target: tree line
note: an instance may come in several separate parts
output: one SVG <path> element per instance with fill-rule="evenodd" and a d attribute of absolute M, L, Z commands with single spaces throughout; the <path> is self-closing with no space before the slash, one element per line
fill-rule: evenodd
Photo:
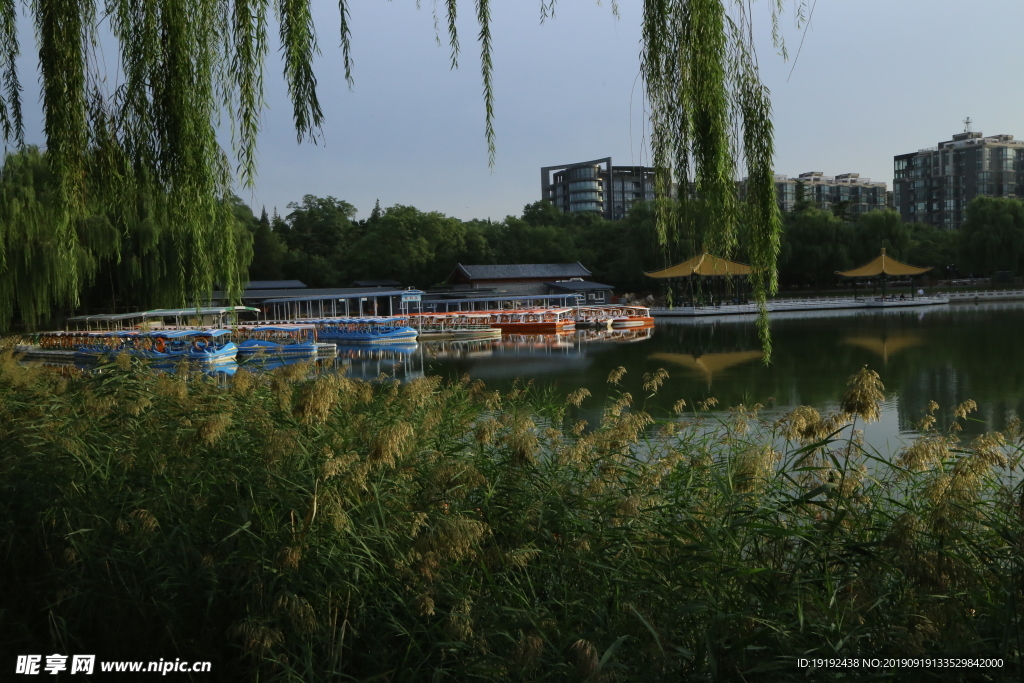
<path fill-rule="evenodd" d="M 251 280 L 298 279 L 311 287 L 340 287 L 357 280 L 394 279 L 404 284 L 427 288 L 443 284 L 458 263 L 469 264 L 581 262 L 594 273 L 594 279 L 628 289 L 646 289 L 643 271 L 664 267 L 655 232 L 654 209 L 639 204 L 624 221 L 610 222 L 590 214 L 565 214 L 546 201 L 527 205 L 521 216 L 510 216 L 501 221 L 459 219 L 401 204 L 383 209 L 378 204 L 366 219 L 355 220 L 356 208 L 344 200 L 306 195 L 301 202 L 289 203 L 286 216 L 262 214 L 248 222 L 253 236 L 253 260 L 248 271 Z"/>
<path fill-rule="evenodd" d="M 231 257 L 240 273 L 252 280 L 299 279 L 311 287 L 346 287 L 356 280 L 394 279 L 404 285 L 428 288 L 442 284 L 457 264 L 580 262 L 593 272 L 593 280 L 610 284 L 619 292 L 658 293 L 663 285 L 642 275 L 694 256 L 706 239 L 695 231 L 704 222 L 691 216 L 667 248 L 659 237 L 654 204 L 635 204 L 625 220 L 611 222 L 592 214 L 564 214 L 546 201 L 526 205 L 521 215 L 499 220 L 463 220 L 410 206 L 375 207 L 365 219 L 356 219 L 357 208 L 345 200 L 307 195 L 288 206 L 284 215 L 263 210 L 259 217 L 239 197 L 229 197 L 218 210 L 232 226 Z M 188 305 L 181 297 L 181 245 L 163 195 L 153 186 L 140 186 L 124 194 L 117 210 L 99 207 L 75 224 L 74 262 L 80 287 L 73 294 L 59 289 L 52 273 L 64 266 L 54 245 L 61 237 L 51 216 L 59 204 L 53 200 L 54 185 L 44 153 L 32 148 L 8 156 L 0 172 L 0 331 L 17 321 L 29 328 L 42 325 L 55 313 L 107 312 Z M 801 201 L 785 215 L 778 263 L 779 279 L 784 286 L 827 288 L 838 283 L 834 272 L 866 263 L 884 247 L 892 257 L 915 265 L 932 266 L 937 277 L 1024 275 L 1024 201 L 980 196 L 967 207 L 966 222 L 959 231 L 941 230 L 929 225 L 904 223 L 894 211 L 873 211 L 851 219 L 840 204 L 826 212 Z M 747 261 L 749 240 L 741 222 L 734 259 Z"/>
<path fill-rule="evenodd" d="M 851 269 L 870 261 L 885 247 L 887 255 L 914 265 L 933 267 L 932 273 L 936 278 L 1007 276 L 1024 275 L 1024 201 L 1006 198 L 976 197 L 967 207 L 965 221 L 959 230 L 948 230 L 922 223 L 905 223 L 895 210 L 879 210 L 863 213 L 851 221 L 845 214 L 843 206 L 837 206 L 831 211 L 818 209 L 801 202 L 783 217 L 783 234 L 778 263 L 780 283 L 791 286 L 830 287 L 842 280 L 834 271 Z"/>
<path fill-rule="evenodd" d="M 612 222 L 592 214 L 564 214 L 546 201 L 527 205 L 520 217 L 510 216 L 501 221 L 462 220 L 400 204 L 383 210 L 377 205 L 366 220 L 355 220 L 356 208 L 343 200 L 306 195 L 301 202 L 288 204 L 289 214 L 248 220 L 253 237 L 253 259 L 248 273 L 251 279 L 298 279 L 313 287 L 345 286 L 358 279 L 390 279 L 424 288 L 442 285 L 457 263 L 470 264 L 580 262 L 594 273 L 594 280 L 613 285 L 619 291 L 657 291 L 660 284 L 642 275 L 696 255 L 701 236 L 683 235 L 672 251 L 659 246 L 654 205 L 636 204 L 624 220 Z M 850 218 L 842 205 L 829 212 L 799 201 L 795 209 L 785 214 L 778 266 L 780 283 L 789 286 L 831 287 L 841 280 L 834 272 L 856 267 L 873 259 L 883 247 L 891 257 L 916 265 L 933 267 L 936 277 L 1011 275 L 1024 274 L 1024 201 L 979 196 L 968 207 L 965 223 L 959 231 L 939 229 L 929 224 L 903 222 L 897 211 L 879 209 Z M 742 229 L 734 257 L 746 261 L 748 242 Z"/>

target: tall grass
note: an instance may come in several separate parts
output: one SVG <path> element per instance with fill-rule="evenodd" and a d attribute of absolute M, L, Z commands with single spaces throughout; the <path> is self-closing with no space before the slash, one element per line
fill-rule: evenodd
<path fill-rule="evenodd" d="M 479 382 L 371 384 L 335 375 L 310 378 L 302 365 L 259 376 L 240 371 L 227 388 L 199 376 L 156 374 L 123 357 L 99 373 L 63 374 L 18 365 L 9 352 L 0 357 L 0 629 L 4 668 L 16 653 L 95 653 L 106 659 L 212 659 L 216 681 L 533 681 L 826 680 L 831 671 L 810 675 L 795 665 L 796 657 L 972 654 L 1004 657 L 1003 670 L 963 673 L 964 680 L 1014 680 L 1020 671 L 1024 495 L 1020 482 L 1020 428 L 962 443 L 954 432 L 938 434 L 924 415 L 924 435 L 911 449 L 882 457 L 862 447 L 857 424 L 877 417 L 882 385 L 867 369 L 855 376 L 836 416 L 801 407 L 774 424 L 759 419 L 756 408 L 736 408 L 725 421 L 679 404 L 679 415 L 650 415 L 611 378 L 601 424 L 574 422 L 571 406 L 598 399 L 581 389 L 563 403 L 527 384 L 500 395 Z M 668 376 L 663 371 L 644 378 L 651 396 Z M 944 670 L 913 672 L 913 676 L 949 680 Z M 959 407 L 958 425 L 972 407 Z"/>

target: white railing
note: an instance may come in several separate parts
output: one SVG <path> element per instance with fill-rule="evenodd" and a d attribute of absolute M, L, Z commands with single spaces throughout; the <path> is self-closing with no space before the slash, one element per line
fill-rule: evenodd
<path fill-rule="evenodd" d="M 1015 298 L 1024 298 L 1024 290 L 1020 289 L 1006 289 L 1002 290 L 984 290 L 960 292 L 950 292 L 945 295 L 951 300 L 968 299 L 992 299 Z"/>

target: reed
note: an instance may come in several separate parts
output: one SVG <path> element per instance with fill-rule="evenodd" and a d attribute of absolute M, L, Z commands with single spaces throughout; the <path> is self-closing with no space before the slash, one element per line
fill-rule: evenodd
<path fill-rule="evenodd" d="M 1020 673 L 1024 498 L 1019 427 L 964 443 L 954 430 L 938 434 L 924 415 L 924 436 L 900 454 L 871 453 L 857 437 L 858 424 L 876 417 L 883 386 L 874 372 L 856 374 L 836 416 L 801 407 L 778 422 L 765 421 L 755 407 L 655 416 L 618 388 L 619 370 L 612 374 L 601 423 L 588 426 L 572 419 L 572 409 L 595 398 L 576 391 L 566 400 L 527 383 L 499 395 L 476 381 L 371 384 L 339 376 L 310 378 L 308 368 L 256 375 L 240 372 L 227 388 L 199 376 L 158 374 L 124 358 L 93 373 L 69 374 L 19 366 L 8 350 L 0 356 L 0 642 L 4 663 L 17 653 L 95 653 L 107 659 L 212 659 L 217 680 L 262 681 L 550 681 L 808 680 L 796 657 L 972 654 L 1005 658 L 1005 668 L 983 680 L 1013 680 Z M 645 378 L 649 396 L 670 378 L 661 371 Z M 971 404 L 954 408 L 959 422 L 970 418 Z"/>

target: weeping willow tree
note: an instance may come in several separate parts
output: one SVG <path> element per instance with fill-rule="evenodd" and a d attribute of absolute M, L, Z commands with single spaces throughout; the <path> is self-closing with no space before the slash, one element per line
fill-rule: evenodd
<path fill-rule="evenodd" d="M 230 297 L 239 297 L 245 272 L 229 201 L 234 180 L 251 185 L 256 171 L 256 144 L 264 101 L 264 68 L 268 53 L 269 18 L 273 13 L 298 140 L 316 138 L 322 119 L 312 62 L 318 50 L 311 0 L 35 0 L 23 3 L 35 26 L 44 117 L 46 193 L 4 195 L 0 215 L 0 327 L 7 326 L 15 309 L 30 323 L 57 304 L 74 305 L 98 258 L 115 258 L 123 275 L 157 291 L 164 302 L 200 303 L 220 281 Z M 758 78 L 748 0 L 644 0 L 642 68 L 651 109 L 653 150 L 662 197 L 674 177 L 680 208 L 658 210 L 659 241 L 668 254 L 686 242 L 722 253 L 734 248 L 740 224 L 748 228 L 755 295 L 761 303 L 774 290 L 779 224 L 771 176 L 772 134 L 768 94 Z M 18 71 L 17 0 L 0 0 L 0 126 L 8 143 L 21 144 L 23 132 Z M 485 109 L 484 133 L 492 165 L 495 147 L 490 0 L 474 0 Z M 434 3 L 435 28 L 446 24 L 453 68 L 458 62 L 457 0 Z M 339 0 L 341 45 L 346 80 L 351 81 L 349 0 Z M 111 92 L 99 44 L 113 40 L 117 48 L 117 85 Z M 216 137 L 220 121 L 230 121 L 235 165 Z M 734 180 L 741 163 L 747 164 L 748 201 L 737 202 Z M 541 21 L 553 14 L 555 0 L 540 0 Z M 775 33 L 781 0 L 769 0 Z M 13 176 L 27 172 L 18 161 L 8 171 Z"/>
<path fill-rule="evenodd" d="M 771 347 L 765 299 L 777 291 L 776 261 L 782 223 L 773 181 L 773 133 L 769 94 L 759 77 L 750 4 L 739 0 L 645 0 L 642 65 L 650 108 L 652 153 L 656 169 L 657 237 L 669 258 L 708 252 L 729 257 L 736 247 L 742 226 L 750 265 L 752 290 L 760 310 L 758 327 L 767 360 Z M 772 23 L 774 43 L 783 49 L 777 24 L 782 0 L 773 0 Z M 745 201 L 738 200 L 736 178 L 746 175 Z M 797 21 L 803 21 L 803 4 L 797 4 Z M 670 199 L 674 179 L 676 202 Z"/>

